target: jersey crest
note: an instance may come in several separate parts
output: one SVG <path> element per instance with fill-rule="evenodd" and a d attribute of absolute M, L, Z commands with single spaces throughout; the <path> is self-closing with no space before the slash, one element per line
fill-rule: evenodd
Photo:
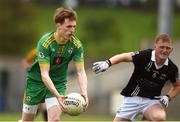
<path fill-rule="evenodd" d="M 73 50 L 72 46 L 71 48 L 68 49 L 68 53 L 71 54 L 72 54 Z"/>

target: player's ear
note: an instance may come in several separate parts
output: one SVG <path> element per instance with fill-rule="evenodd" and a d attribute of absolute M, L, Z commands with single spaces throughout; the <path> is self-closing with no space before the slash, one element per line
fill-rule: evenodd
<path fill-rule="evenodd" d="M 61 26 L 61 24 L 60 23 L 56 23 L 56 28 L 60 28 Z"/>

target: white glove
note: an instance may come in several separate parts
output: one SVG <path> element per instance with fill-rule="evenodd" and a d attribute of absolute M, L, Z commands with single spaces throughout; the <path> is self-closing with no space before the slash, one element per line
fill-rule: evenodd
<path fill-rule="evenodd" d="M 106 71 L 111 65 L 111 64 L 110 60 L 105 60 L 107 61 L 101 61 L 93 63 L 92 71 L 93 70 L 97 75 L 97 73 Z"/>
<path fill-rule="evenodd" d="M 155 98 L 159 99 L 160 103 L 167 108 L 169 103 L 171 99 L 169 95 L 163 95 L 165 96 L 161 96 L 155 97 Z"/>

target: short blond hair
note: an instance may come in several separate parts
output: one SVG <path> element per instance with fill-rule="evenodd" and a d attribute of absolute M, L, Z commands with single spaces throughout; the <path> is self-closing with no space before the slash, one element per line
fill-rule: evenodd
<path fill-rule="evenodd" d="M 69 9 L 61 7 L 59 9 L 58 7 L 55 11 L 54 16 L 54 22 L 57 23 L 62 23 L 60 24 L 64 23 L 65 19 L 67 18 L 71 20 L 77 20 L 77 16 L 76 12 L 72 9 Z"/>
<path fill-rule="evenodd" d="M 156 43 L 161 40 L 164 42 L 168 42 L 172 43 L 172 40 L 168 34 L 161 34 L 157 35 L 154 41 Z"/>

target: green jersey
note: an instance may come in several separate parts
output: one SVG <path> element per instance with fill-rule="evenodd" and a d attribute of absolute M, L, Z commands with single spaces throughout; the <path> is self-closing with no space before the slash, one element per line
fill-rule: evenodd
<path fill-rule="evenodd" d="M 71 39 L 65 44 L 58 44 L 54 37 L 54 32 L 46 34 L 39 40 L 37 48 L 37 55 L 36 60 L 29 70 L 27 76 L 37 81 L 42 82 L 39 64 L 50 64 L 50 68 L 49 73 L 50 77 L 54 84 L 67 81 L 67 73 L 68 65 L 71 60 L 73 60 L 76 62 L 82 63 L 84 62 L 83 55 L 83 47 L 81 43 L 77 37 L 73 35 Z"/>

